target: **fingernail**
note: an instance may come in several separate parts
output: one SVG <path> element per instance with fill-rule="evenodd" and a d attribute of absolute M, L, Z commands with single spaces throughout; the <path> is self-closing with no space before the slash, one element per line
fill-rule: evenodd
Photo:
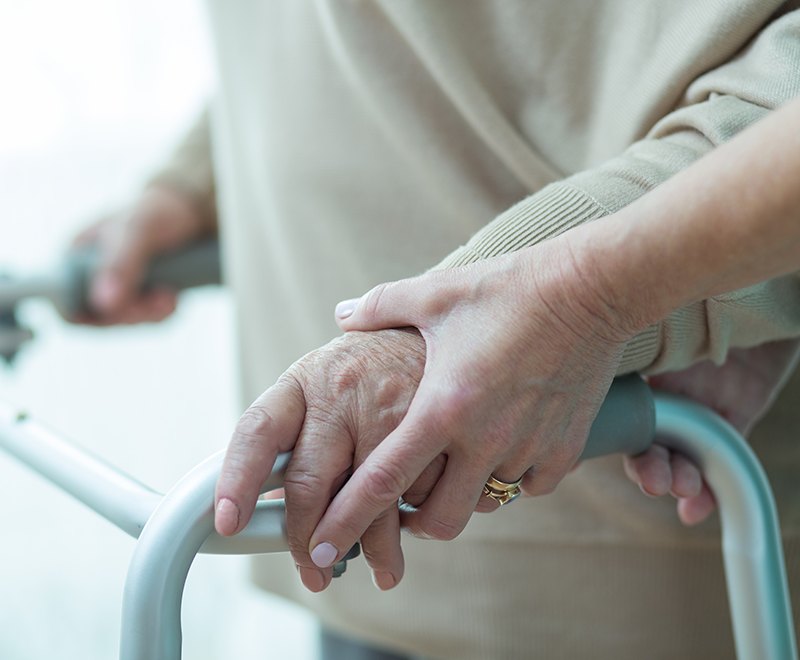
<path fill-rule="evenodd" d="M 655 494 L 648 492 L 640 482 L 639 486 L 641 491 L 647 496 L 651 498 L 658 498 L 659 496 Z"/>
<path fill-rule="evenodd" d="M 340 319 L 344 319 L 351 316 L 360 298 L 355 298 L 353 299 L 345 300 L 340 302 L 336 305 L 335 312 L 336 317 Z"/>
<path fill-rule="evenodd" d="M 90 298 L 92 307 L 100 311 L 108 311 L 114 308 L 120 294 L 121 288 L 118 280 L 111 275 L 105 274 L 98 277 L 91 287 Z"/>
<path fill-rule="evenodd" d="M 238 529 L 240 518 L 240 513 L 236 504 L 227 498 L 221 498 L 217 504 L 215 514 L 215 525 L 218 532 L 225 536 L 234 534 Z"/>
<path fill-rule="evenodd" d="M 394 577 L 391 573 L 379 571 L 373 571 L 372 576 L 373 582 L 379 590 L 384 591 L 391 589 L 396 585 L 396 581 Z"/>
<path fill-rule="evenodd" d="M 323 575 L 319 570 L 312 568 L 298 566 L 298 572 L 302 582 L 306 588 L 315 593 L 322 591 L 324 589 L 325 583 Z"/>
<path fill-rule="evenodd" d="M 324 542 L 317 545 L 311 552 L 311 559 L 319 568 L 325 568 L 333 564 L 338 554 L 338 551 L 331 543 Z"/>

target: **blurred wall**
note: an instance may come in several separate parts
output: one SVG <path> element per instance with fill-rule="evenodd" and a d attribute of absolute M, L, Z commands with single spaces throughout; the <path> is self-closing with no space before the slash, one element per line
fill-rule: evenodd
<path fill-rule="evenodd" d="M 54 265 L 78 228 L 134 197 L 147 173 L 162 159 L 213 91 L 213 67 L 201 9 L 194 0 L 8 0 L 0 5 L 0 270 L 21 276 Z M 0 399 L 14 404 L 162 493 L 203 458 L 224 446 L 238 413 L 231 302 L 223 288 L 186 293 L 176 316 L 162 324 L 130 328 L 96 329 L 66 325 L 43 301 L 27 303 L 20 313 L 38 337 L 21 353 L 13 370 L 0 368 Z M 134 541 L 0 451 L 0 640 L 0 658 L 7 660 L 107 660 L 117 655 L 122 586 Z M 247 584 L 245 558 L 200 557 L 191 571 L 184 599 L 184 657 L 190 659 L 312 658 L 315 651 L 314 622 L 299 610 L 255 591 Z"/>

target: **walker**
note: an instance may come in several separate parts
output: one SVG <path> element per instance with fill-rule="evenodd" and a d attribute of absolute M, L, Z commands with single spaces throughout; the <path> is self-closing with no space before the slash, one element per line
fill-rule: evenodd
<path fill-rule="evenodd" d="M 248 526 L 234 538 L 219 537 L 213 526 L 213 496 L 224 452 L 213 454 L 186 475 L 164 496 L 79 448 L 18 411 L 0 405 L 0 446 L 138 540 L 129 565 L 123 596 L 120 660 L 178 660 L 181 656 L 181 600 L 186 577 L 196 554 L 255 554 L 287 551 L 284 501 L 260 501 Z M 738 660 L 797 660 L 798 656 L 776 506 L 769 483 L 757 458 L 741 435 L 719 416 L 693 402 L 668 394 L 652 392 L 638 375 L 615 380 L 592 428 L 581 460 L 622 451 L 632 455 L 643 452 L 654 440 L 686 455 L 699 466 L 718 503 L 721 520 L 724 564 Z M 75 255 L 52 274 L 23 281 L 0 280 L 0 354 L 9 360 L 33 334 L 17 324 L 13 311 L 17 301 L 30 296 L 46 296 L 67 314 L 85 307 L 86 286 L 95 261 L 90 252 Z M 144 286 L 162 282 L 178 289 L 219 281 L 217 246 L 207 243 L 155 260 Z M 262 492 L 279 488 L 290 454 L 280 454 Z M 357 545 L 334 569 L 337 577 L 344 573 L 347 561 L 358 555 Z"/>

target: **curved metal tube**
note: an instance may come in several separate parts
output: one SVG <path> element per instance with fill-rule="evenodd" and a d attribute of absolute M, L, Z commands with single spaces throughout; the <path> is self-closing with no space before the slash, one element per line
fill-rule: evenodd
<path fill-rule="evenodd" d="M 656 441 L 684 453 L 698 465 L 717 500 L 721 517 L 724 563 L 737 655 L 740 660 L 797 660 L 797 650 L 777 511 L 770 486 L 761 464 L 742 436 L 720 417 L 697 403 L 671 395 L 656 392 Z"/>
<path fill-rule="evenodd" d="M 180 610 L 183 586 L 196 552 L 243 554 L 287 551 L 284 502 L 260 502 L 251 522 L 236 538 L 222 538 L 213 529 L 213 495 L 223 456 L 223 451 L 202 462 L 163 497 L 8 407 L 0 406 L 0 445 L 139 540 L 133 554 L 123 596 L 122 660 L 179 660 L 181 652 Z M 738 658 L 742 660 L 797 660 L 797 651 L 777 514 L 769 483 L 758 460 L 744 439 L 726 422 L 702 406 L 669 394 L 655 393 L 656 431 L 658 441 L 689 456 L 701 469 L 718 502 L 721 514 L 725 568 Z M 624 408 L 605 417 L 606 435 L 591 433 L 608 451 L 619 451 L 615 438 L 627 432 Z M 289 454 L 281 454 L 262 492 L 280 487 Z M 649 412 L 643 416 L 634 435 L 650 434 Z M 632 437 L 624 446 L 640 451 L 645 445 Z"/>
<path fill-rule="evenodd" d="M 181 636 L 180 615 L 182 594 L 187 574 L 196 554 L 213 529 L 213 505 L 214 491 L 224 455 L 224 450 L 212 456 L 190 472 L 167 493 L 146 524 L 135 547 L 127 575 L 123 596 L 120 660 L 178 660 L 181 656 Z M 261 524 L 272 526 L 261 540 L 261 552 L 275 552 L 289 550 L 285 538 L 285 511 L 282 501 L 262 502 L 262 509 L 272 513 L 262 517 Z M 288 454 L 281 454 L 261 492 L 279 487 L 288 461 Z"/>
<path fill-rule="evenodd" d="M 134 538 L 139 538 L 143 529 L 164 496 L 78 446 L 71 443 L 55 432 L 5 404 L 0 403 L 0 446 L 10 454 L 95 511 Z M 223 537 L 212 530 L 198 552 L 212 554 L 256 554 L 282 551 L 286 548 L 277 540 L 285 536 L 277 521 L 283 513 L 276 510 L 277 504 L 260 501 L 248 526 L 233 538 Z M 270 489 L 281 486 L 273 480 L 268 484 Z M 287 458 L 283 457 L 278 460 L 285 462 Z"/>
<path fill-rule="evenodd" d="M 56 433 L 7 406 L 0 404 L 0 446 L 8 452 L 81 501 L 134 538 L 138 538 L 145 524 L 162 498 L 160 494 L 80 448 L 66 441 Z"/>

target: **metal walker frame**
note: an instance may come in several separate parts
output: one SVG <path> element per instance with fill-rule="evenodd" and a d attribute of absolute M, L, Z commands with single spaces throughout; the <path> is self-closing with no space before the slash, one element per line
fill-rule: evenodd
<path fill-rule="evenodd" d="M 224 452 L 220 452 L 200 463 L 163 496 L 113 467 L 92 456 L 21 413 L 0 406 L 0 446 L 138 540 L 132 556 L 124 588 L 120 660 L 178 660 L 181 656 L 181 600 L 188 571 L 197 553 L 226 554 L 256 554 L 288 551 L 285 529 L 285 508 L 282 500 L 259 502 L 250 524 L 234 538 L 219 537 L 213 526 L 213 495 Z M 741 435 L 717 415 L 695 403 L 669 394 L 655 393 L 655 435 L 659 442 L 690 457 L 701 469 L 718 502 L 721 517 L 724 564 L 738 660 L 797 660 L 798 656 L 776 506 L 767 477 L 756 456 Z M 628 391 L 618 397 L 609 396 L 595 423 L 582 459 L 627 449 L 629 453 L 639 453 L 653 441 L 652 425 L 637 420 L 632 431 L 621 427 Z M 280 454 L 262 493 L 279 487 L 291 454 Z"/>

